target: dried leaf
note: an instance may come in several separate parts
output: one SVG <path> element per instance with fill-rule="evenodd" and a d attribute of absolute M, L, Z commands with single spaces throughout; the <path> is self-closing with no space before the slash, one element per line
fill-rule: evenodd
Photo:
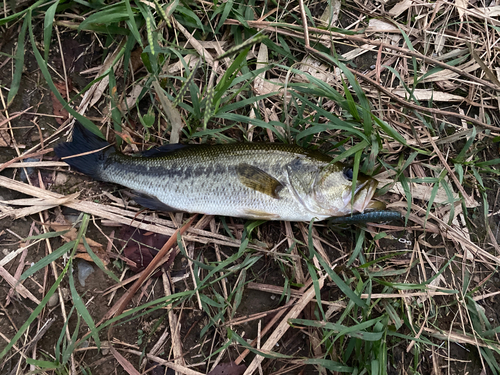
<path fill-rule="evenodd" d="M 158 81 L 154 81 L 153 86 L 160 102 L 162 106 L 163 111 L 171 125 L 170 144 L 179 143 L 179 138 L 184 124 L 178 111 L 172 104 L 166 95 L 163 89 Z"/>
<path fill-rule="evenodd" d="M 266 78 L 266 72 L 262 72 L 255 78 L 254 83 L 254 89 L 257 94 L 260 95 L 266 94 L 270 92 L 277 91 L 272 87 L 265 87 L 266 83 L 267 83 Z M 256 70 L 263 68 L 268 64 L 268 50 L 267 46 L 263 43 L 261 43 L 258 54 L 257 62 L 256 66 Z"/>
<path fill-rule="evenodd" d="M 455 79 L 459 77 L 459 74 L 445 68 L 444 70 L 431 74 L 423 78 L 419 75 L 418 79 L 421 83 L 425 83 L 441 81 L 447 81 Z M 473 60 L 471 60 L 457 67 L 458 68 L 465 72 L 470 73 L 480 68 L 480 65 Z M 413 80 L 413 77 L 410 79 Z"/>
<path fill-rule="evenodd" d="M 416 89 L 412 92 L 416 99 L 424 101 L 432 100 L 434 102 L 461 102 L 465 100 L 465 98 L 461 96 L 443 92 L 438 91 L 434 91 L 431 89 Z M 408 92 L 404 89 L 400 88 L 392 91 L 392 93 L 401 97 L 405 98 L 409 96 Z"/>
<path fill-rule="evenodd" d="M 178 61 L 174 63 L 167 66 L 166 64 L 164 68 L 163 67 L 163 71 L 165 74 L 176 75 L 185 69 L 183 62 L 183 61 L 179 60 Z M 196 55 L 192 54 L 188 54 L 183 57 L 185 62 L 188 64 L 190 70 L 194 69 L 197 65 L 200 60 L 200 58 Z"/>
<path fill-rule="evenodd" d="M 128 360 L 124 357 L 112 346 L 110 346 L 110 350 L 112 354 L 118 362 L 124 369 L 128 374 L 133 375 L 141 375 Z"/>
<path fill-rule="evenodd" d="M 129 133 L 125 131 L 123 132 L 121 132 L 115 131 L 115 134 L 119 136 L 125 143 L 129 144 L 133 144 L 134 142 L 134 141 Z"/>
<path fill-rule="evenodd" d="M 403 0 L 395 5 L 389 12 L 390 15 L 394 17 L 397 17 L 412 6 L 412 0 Z"/>
<path fill-rule="evenodd" d="M 350 61 L 357 57 L 375 49 L 377 47 L 372 45 L 365 44 L 360 47 L 352 50 L 342 55 L 342 58 L 348 61 Z"/>
<path fill-rule="evenodd" d="M 48 226 L 52 229 L 56 231 L 61 231 L 68 230 L 64 235 L 61 235 L 64 241 L 69 242 L 76 240 L 78 235 L 78 229 L 69 224 L 63 224 L 52 222 L 43 224 Z M 99 258 L 105 266 L 109 264 L 110 260 L 108 255 L 103 245 L 91 239 L 92 238 L 85 237 L 85 239 L 90 248 Z M 82 241 L 81 240 L 77 247 L 78 254 L 84 254 L 88 255 L 87 251 Z M 90 261 L 92 261 L 91 257 L 87 257 L 84 255 L 77 255 L 77 257 Z"/>
<path fill-rule="evenodd" d="M 141 57 L 143 50 L 141 47 L 137 48 L 131 52 L 130 59 L 130 63 L 132 67 L 132 70 L 135 72 L 144 66 L 143 61 Z"/>
<path fill-rule="evenodd" d="M 441 54 L 442 51 L 444 47 L 445 43 L 447 39 L 444 35 L 444 30 L 435 36 L 435 44 L 434 48 L 435 52 L 437 55 Z"/>
<path fill-rule="evenodd" d="M 53 113 L 55 117 L 56 122 L 60 125 L 62 125 L 68 118 L 69 117 L 69 113 L 64 109 L 63 110 L 63 106 L 61 103 L 53 93 L 51 91 L 51 97 L 53 108 Z"/>
<path fill-rule="evenodd" d="M 53 114 L 58 117 L 55 118 L 56 122 L 61 125 L 69 118 L 69 114 L 66 109 L 64 109 L 62 104 L 57 98 L 55 94 L 51 91 L 51 97 L 53 108 Z M 54 84 L 61 96 L 65 97 L 67 96 L 66 85 L 64 82 L 54 82 Z M 72 81 L 68 78 L 68 89 L 70 92 L 73 88 L 72 85 Z"/>
<path fill-rule="evenodd" d="M 381 20 L 379 19 L 373 18 L 369 20 L 369 24 L 366 30 L 366 32 L 385 32 L 400 33 L 400 30 L 393 24 L 392 23 Z"/>
<path fill-rule="evenodd" d="M 313 58 L 309 56 L 303 59 L 299 69 L 309 74 L 319 80 L 323 81 L 328 84 L 332 85 L 340 81 L 340 77 L 338 77 L 332 72 L 330 70 L 328 66 Z"/>
<path fill-rule="evenodd" d="M 474 13 L 476 12 L 480 13 L 481 19 L 484 15 L 484 17 L 496 17 L 500 15 L 500 5 L 494 6 L 481 8 L 477 8 L 472 10 L 473 11 L 469 10 L 464 11 L 464 13 L 475 15 Z M 468 3 L 467 0 L 461 0 L 463 1 Z"/>
<path fill-rule="evenodd" d="M 334 0 L 329 3 L 329 4 L 325 9 L 323 14 L 321 15 L 320 20 L 323 24 L 323 25 L 327 27 L 331 27 L 335 26 L 338 20 L 339 15 L 341 8 L 342 2 L 339 0 Z"/>
<path fill-rule="evenodd" d="M 123 256 L 135 263 L 135 266 L 130 266 L 131 270 L 135 272 L 140 272 L 146 268 L 169 238 L 169 236 L 149 232 L 128 226 L 122 226 L 118 238 L 123 240 L 126 244 L 123 250 Z M 161 272 L 157 272 L 154 276 L 159 276 Z"/>
<path fill-rule="evenodd" d="M 121 107 L 124 112 L 129 110 L 132 108 L 134 108 L 137 100 L 140 96 L 146 82 L 146 79 L 142 79 L 139 83 L 135 84 L 130 92 L 127 94 L 126 99 L 126 108 Z"/>

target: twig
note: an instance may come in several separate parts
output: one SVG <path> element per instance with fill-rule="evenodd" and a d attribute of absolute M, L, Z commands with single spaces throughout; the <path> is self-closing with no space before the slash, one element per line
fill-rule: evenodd
<path fill-rule="evenodd" d="M 191 45 L 207 63 L 209 65 L 214 69 L 214 59 L 210 54 L 201 44 L 198 40 L 191 35 L 192 34 L 174 18 L 172 18 L 173 24 L 176 28 L 182 32 L 182 33 L 190 43 Z"/>
<path fill-rule="evenodd" d="M 266 284 L 261 284 L 253 282 L 249 282 L 247 285 L 247 289 L 258 290 L 264 292 L 282 295 L 284 292 L 284 288 L 279 286 Z M 330 306 L 334 306 L 340 308 L 345 308 L 346 306 L 345 302 L 340 302 L 321 300 L 320 302 L 324 305 Z M 298 290 L 295 289 L 291 289 L 290 292 L 291 297 L 298 298 L 304 293 L 302 288 Z M 318 302 L 315 298 L 311 301 Z"/>
<path fill-rule="evenodd" d="M 270 336 L 260 350 L 265 353 L 270 353 L 277 343 L 290 327 L 289 320 L 294 319 L 298 316 L 315 295 L 315 287 L 313 284 L 302 296 L 282 320 L 275 330 Z M 251 375 L 257 369 L 259 364 L 263 361 L 264 357 L 257 355 L 248 367 L 244 374 L 245 375 Z M 322 286 L 323 287 L 326 276 L 322 276 L 318 281 L 318 287 L 321 291 Z"/>
<path fill-rule="evenodd" d="M 0 171 L 1 171 L 7 168 L 15 168 L 11 165 L 16 164 L 18 165 L 15 167 L 30 167 L 31 162 L 25 163 L 17 163 L 18 161 L 23 159 L 37 157 L 53 151 L 53 147 L 48 149 L 37 152 L 29 154 L 24 154 L 14 158 L 11 160 L 0 165 Z M 55 163 L 53 162 L 35 162 L 38 163 Z M 54 166 L 53 164 L 49 164 L 48 166 Z M 41 165 L 36 165 L 39 166 Z"/>
<path fill-rule="evenodd" d="M 427 333 L 427 334 L 440 340 L 450 341 L 459 343 L 464 344 L 469 344 L 473 346 L 479 346 L 484 347 L 491 348 L 498 352 L 500 349 L 500 345 L 490 342 L 476 341 L 472 338 L 466 335 L 450 331 L 448 335 L 446 335 L 434 329 L 424 327 L 423 331 Z"/>
<path fill-rule="evenodd" d="M 4 125 L 8 123 L 12 120 L 22 115 L 30 110 L 34 106 L 30 106 L 30 107 L 20 112 L 16 112 L 16 113 L 12 115 L 7 117 L 5 120 L 1 121 L 0 122 L 0 128 Z"/>
<path fill-rule="evenodd" d="M 18 280 L 13 277 L 5 268 L 0 266 L 0 276 L 5 279 L 6 282 L 13 288 L 24 298 L 28 298 L 37 304 L 41 303 L 28 289 L 18 282 Z"/>
<path fill-rule="evenodd" d="M 287 310 L 290 307 L 296 303 L 299 297 L 295 298 L 291 298 L 288 303 L 283 306 L 283 310 L 277 312 L 275 316 L 269 321 L 261 332 L 261 335 L 265 335 L 274 325 L 281 317 Z M 250 349 L 245 349 L 238 357 L 235 361 L 235 364 L 239 365 L 250 352 Z M 304 292 L 312 283 L 312 281 L 310 278 L 305 285 L 300 290 L 300 292 Z M 249 344 L 254 347 L 257 343 L 257 337 Z"/>
<path fill-rule="evenodd" d="M 64 49 L 61 42 L 60 33 L 57 24 L 53 25 L 55 26 L 56 35 L 58 42 L 60 53 L 63 72 L 66 92 L 66 98 L 69 102 L 70 98 L 70 92 L 68 83 L 67 70 L 65 62 L 64 53 Z M 43 149 L 43 144 L 42 147 Z"/>
<path fill-rule="evenodd" d="M 171 362 L 164 359 L 163 358 L 148 354 L 145 355 L 153 361 L 172 369 L 178 373 L 186 375 L 205 375 L 205 374 L 188 368 Z M 123 349 L 123 351 L 140 356 L 144 356 L 144 353 L 140 351 L 129 349 Z"/>
<path fill-rule="evenodd" d="M 299 0 L 299 4 L 302 21 L 302 25 L 304 29 L 304 40 L 306 48 L 310 47 L 308 24 L 307 16 L 305 10 L 305 6 L 303 0 Z"/>
<path fill-rule="evenodd" d="M 63 203 L 64 206 L 93 215 L 110 220 L 115 223 L 119 223 L 132 226 L 149 231 L 170 236 L 175 232 L 172 222 L 148 215 L 138 214 L 135 212 L 92 202 L 82 201 L 71 202 Z M 241 242 L 219 234 L 194 228 L 190 228 L 188 232 L 192 235 L 185 235 L 186 240 L 205 244 L 214 243 L 221 245 L 233 247 L 240 247 Z M 29 195 L 45 199 L 50 198 L 59 199 L 65 197 L 63 195 L 48 191 L 2 176 L 0 176 L 0 186 Z M 247 248 L 260 251 L 267 251 L 257 245 L 249 244 Z"/>
<path fill-rule="evenodd" d="M 444 111 L 436 108 L 423 107 L 405 100 L 392 93 L 392 92 L 365 75 L 353 69 L 347 68 L 360 79 L 365 81 L 374 86 L 377 90 L 382 92 L 389 97 L 394 101 L 406 107 L 426 113 L 437 114 L 443 116 L 448 116 L 458 118 L 472 123 L 484 128 L 488 129 L 499 132 L 500 128 L 492 125 L 487 124 L 481 121 L 465 115 L 463 115 L 457 112 Z"/>
<path fill-rule="evenodd" d="M 470 73 L 464 71 L 459 68 L 424 55 L 417 51 L 404 48 L 384 43 L 379 41 L 367 39 L 356 35 L 349 35 L 329 30 L 325 30 L 316 28 L 309 28 L 309 32 L 325 35 L 327 35 L 333 39 L 334 38 L 376 46 L 396 51 L 402 54 L 418 58 L 427 63 L 435 65 L 451 71 L 478 83 L 495 91 L 500 91 L 500 87 L 490 82 L 477 77 Z M 277 23 L 265 21 L 246 21 L 250 27 L 254 27 L 258 29 L 263 29 L 272 28 L 275 32 L 292 36 L 292 37 L 303 38 L 303 34 L 292 31 L 279 29 L 284 25 L 281 23 Z M 241 25 L 240 21 L 232 19 L 227 19 L 224 24 L 231 25 Z M 289 25 L 287 26 L 291 28 L 300 28 L 299 26 Z"/>
<path fill-rule="evenodd" d="M 182 228 L 176 230 L 170 238 L 149 264 L 138 279 L 127 292 L 123 297 L 118 300 L 115 304 L 105 315 L 97 325 L 101 324 L 106 320 L 114 316 L 120 315 L 124 310 L 126 306 L 136 292 L 140 287 L 155 271 L 160 265 L 160 263 L 163 259 L 170 251 L 177 241 L 177 234 L 183 234 L 188 229 L 197 216 L 196 213 Z M 112 331 L 112 326 L 110 326 L 108 333 Z"/>
<path fill-rule="evenodd" d="M 183 356 L 182 343 L 180 321 L 180 313 L 178 317 L 174 312 L 172 302 L 165 307 L 168 311 L 168 315 L 169 325 L 171 333 L 171 349 L 173 353 L 174 361 L 177 365 L 185 366 L 185 361 Z M 164 286 L 165 296 L 169 296 L 172 295 L 172 284 L 170 283 L 169 276 L 163 271 L 162 276 Z"/>
<path fill-rule="evenodd" d="M 159 266 L 161 260 L 168 255 L 172 256 L 172 247 L 176 244 L 178 235 L 182 235 L 190 226 L 197 216 L 196 213 L 183 227 L 177 230 L 169 239 L 155 257 L 148 265 L 141 276 L 123 296 L 116 303 L 105 315 L 96 326 L 101 324 L 108 319 L 114 316 L 119 316 L 125 309 L 127 305 L 140 287 L 156 270 Z M 108 340 L 110 343 L 110 350 L 119 363 L 130 373 L 136 373 L 135 369 L 131 368 L 131 364 L 117 352 L 111 344 L 112 340 L 111 339 L 115 322 L 112 322 L 109 327 L 108 332 Z"/>
<path fill-rule="evenodd" d="M 455 173 L 453 172 L 439 149 L 429 133 L 429 131 L 424 126 L 423 130 L 426 134 L 430 142 L 433 147 L 434 151 L 445 168 L 447 170 L 448 174 L 453 181 L 460 192 L 465 199 L 467 206 L 473 203 L 474 199 L 467 194 L 464 189 L 462 185 L 458 179 Z"/>

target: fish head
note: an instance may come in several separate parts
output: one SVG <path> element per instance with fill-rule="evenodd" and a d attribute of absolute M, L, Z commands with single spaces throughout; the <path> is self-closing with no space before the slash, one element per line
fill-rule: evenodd
<path fill-rule="evenodd" d="M 378 209 L 384 209 L 385 205 L 381 202 L 373 200 L 374 195 L 378 184 L 378 181 L 359 172 L 356 181 L 352 181 L 353 177 L 352 168 L 339 164 L 330 164 L 322 170 L 318 175 L 313 185 L 313 196 L 317 207 L 321 209 L 324 213 L 330 216 L 343 216 L 355 213 Z M 355 183 L 354 194 L 353 198 L 353 183 Z"/>

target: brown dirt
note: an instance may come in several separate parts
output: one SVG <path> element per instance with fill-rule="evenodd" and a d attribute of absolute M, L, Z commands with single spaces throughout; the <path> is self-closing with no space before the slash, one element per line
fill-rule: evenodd
<path fill-rule="evenodd" d="M 176 312 L 181 311 L 181 335 L 187 363 L 203 362 L 209 356 L 211 347 L 218 348 L 224 345 L 225 329 L 215 324 L 204 338 L 199 335 L 210 321 L 210 317 L 200 309 L 194 300 L 176 306 Z M 132 348 L 148 352 L 168 326 L 167 310 L 159 309 L 134 320 L 118 325 L 114 331 L 114 338 Z M 9 110 L 13 112 L 35 106 L 32 112 L 52 113 L 52 101 L 31 53 L 27 53 L 26 72 L 17 98 Z M 9 287 L 2 278 L 0 282 L 0 331 L 7 337 L 13 337 L 16 331 L 28 318 L 35 306 L 33 302 L 14 296 L 8 306 L 4 307 Z M 94 265 L 95 270 L 83 288 L 77 281 L 77 289 L 95 322 L 99 321 L 108 310 L 108 296 L 103 296 L 103 291 L 115 283 Z M 40 219 L 36 216 L 13 221 L 7 218 L 0 221 L 0 236 L 1 250 L 7 253 L 20 247 L 19 237 L 27 238 L 32 223 Z M 83 60 L 74 60 L 87 41 L 83 35 L 74 40 L 72 35 L 63 34 L 63 42 L 75 51 L 74 56 L 67 56 L 66 64 L 73 67 L 71 78 L 78 91 L 89 81 L 77 72 L 96 63 L 94 57 L 99 55 L 99 51 L 85 55 Z M 273 309 L 283 304 L 278 296 L 246 289 L 234 318 Z M 78 351 L 77 360 L 84 366 L 89 366 L 93 374 L 125 374 L 111 355 L 90 349 Z M 63 330 L 64 321 L 57 305 L 51 309 L 46 308 L 36 325 L 40 326 L 51 317 L 54 322 L 38 343 L 38 347 L 50 358 Z M 272 258 L 262 257 L 247 273 L 247 278 L 260 283 L 283 286 L 285 281 L 280 267 Z M 480 367 L 476 349 L 466 345 L 462 347 L 452 343 L 449 356 L 467 361 L 465 365 L 460 362 L 452 362 L 449 373 L 456 374 L 472 373 Z M 290 330 L 280 342 L 281 353 L 297 356 L 313 356 L 307 335 L 300 330 Z M 72 175 L 64 186 L 56 188 L 62 193 L 70 193 L 76 190 L 83 190 L 83 196 L 102 197 L 101 191 L 109 186 L 89 181 L 88 179 Z M 414 349 L 409 355 L 400 341 L 389 349 L 392 374 L 401 373 L 412 367 L 413 355 L 418 356 Z M 54 281 L 51 269 L 37 274 L 24 284 L 39 300 Z M 328 242 L 338 244 L 348 253 L 355 247 L 353 232 L 342 230 L 332 232 L 325 229 L 323 235 Z M 500 322 L 500 294 L 479 302 L 493 327 L 498 327 Z M 449 327 L 452 316 L 456 311 L 455 306 L 447 306 L 443 298 L 443 305 L 428 318 L 445 327 Z M 141 301 L 135 298 L 131 307 L 163 295 L 161 279 L 156 279 L 147 287 Z M 28 148 L 39 141 L 38 131 L 34 128 L 15 131 L 16 139 Z M 37 246 L 30 249 L 25 260 L 26 264 L 35 263 L 47 254 L 46 243 L 42 242 Z M 271 242 L 277 243 L 284 238 L 284 230 L 281 223 L 264 224 L 263 230 L 271 234 Z M 233 328 L 237 333 L 247 338 L 257 337 L 257 320 Z M 408 249 L 405 245 L 392 239 L 380 240 L 379 252 L 398 251 Z M 214 248 L 210 246 L 197 246 L 194 256 L 211 261 L 216 261 Z M 52 118 L 40 117 L 38 124 L 45 129 L 44 136 L 59 126 Z M 500 276 L 498 272 L 486 282 L 485 291 L 500 289 Z M 422 373 L 430 373 L 432 365 L 429 359 L 430 353 L 426 351 L 420 358 L 425 358 L 419 368 Z M 329 284 L 325 298 L 336 300 L 342 297 L 337 286 Z M 367 69 L 373 64 L 373 54 L 367 53 L 355 63 Z M 481 265 L 473 271 L 473 284 L 479 284 L 487 272 Z M 10 64 L 0 71 L 0 83 L 7 86 L 11 77 Z M 88 236 L 104 244 L 108 242 L 92 224 Z M 6 374 L 15 368 L 18 357 L 14 357 L 3 365 L 2 372 Z M 230 346 L 224 357 L 224 361 L 234 360 L 239 354 L 236 347 Z M 175 285 L 178 291 L 195 288 L 190 278 Z M 179 255 L 171 273 L 184 272 L 186 265 Z M 9 190 L 0 189 L 0 196 L 6 200 L 21 197 Z M 271 373 L 281 367 L 283 361 L 273 361 L 265 369 L 265 373 Z M 27 115 L 13 122 L 15 126 L 29 123 L 36 115 Z M 415 240 L 405 229 L 393 234 L 397 238 L 404 238 L 409 241 Z M 12 39 L 3 45 L 3 52 L 12 53 L 16 39 Z M 1 151 L 0 163 L 11 159 L 14 155 L 11 150 Z M 332 260 L 342 255 L 338 250 L 326 246 L 326 251 Z M 500 238 L 498 215 L 492 218 L 495 237 Z M 498 211 L 500 204 L 495 197 L 489 202 L 492 212 Z M 6 266 L 7 271 L 13 274 L 18 266 L 17 259 Z M 70 333 L 76 328 L 77 320 L 74 313 L 69 321 Z M 237 277 L 232 276 L 227 279 L 230 292 L 236 284 Z M 169 343 L 160 354 L 164 358 L 171 357 Z M 137 368 L 140 362 L 138 356 L 126 355 Z M 236 250 L 231 248 L 221 248 L 222 252 L 230 257 Z M 78 338 L 87 331 L 87 326 L 81 321 Z M 60 68 L 61 61 L 55 55 L 52 60 L 56 69 Z M 208 293 L 211 298 L 222 291 L 215 287 Z M 418 282 L 418 275 L 410 273 L 409 282 Z M 442 249 L 436 251 L 435 256 L 449 257 Z M 394 260 L 408 261 L 409 255 L 405 254 Z M 286 242 L 276 251 L 287 252 Z M 51 211 L 44 218 L 49 221 L 55 217 Z M 59 271 L 64 267 L 61 258 L 57 263 Z M 107 340 L 106 329 L 100 335 L 102 340 Z M 316 371 L 308 366 L 305 373 L 312 374 Z M 109 236 L 113 228 L 104 228 L 105 234 Z M 497 183 L 491 180 L 491 189 L 497 189 Z M 449 355 L 442 349 L 437 349 L 439 355 Z M 66 279 L 60 287 L 69 289 Z M 452 284 L 452 276 L 444 274 L 448 281 Z M 45 171 L 48 180 L 55 175 Z M 33 328 L 29 333 L 32 338 L 37 331 Z M 0 351 L 7 344 L 0 340 Z M 110 265 L 115 274 L 119 274 L 118 269 Z M 67 309 L 71 309 L 71 301 L 67 301 Z M 307 255 L 307 248 L 301 247 L 302 251 Z M 309 272 L 303 261 L 304 272 Z M 119 291 L 114 301 L 124 292 Z M 206 371 L 202 365 L 197 371 Z M 293 375 L 301 370 L 287 372 Z M 263 319 L 263 326 L 270 317 Z M 247 364 L 252 358 L 251 354 L 247 359 Z M 339 272 L 350 272 L 340 268 Z M 21 339 L 17 345 L 23 345 Z"/>

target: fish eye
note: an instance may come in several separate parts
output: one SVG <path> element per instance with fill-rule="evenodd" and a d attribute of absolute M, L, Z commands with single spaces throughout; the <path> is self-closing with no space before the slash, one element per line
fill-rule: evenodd
<path fill-rule="evenodd" d="M 346 179 L 350 181 L 352 181 L 353 177 L 353 169 L 350 167 L 345 167 L 343 170 L 343 174 Z"/>

